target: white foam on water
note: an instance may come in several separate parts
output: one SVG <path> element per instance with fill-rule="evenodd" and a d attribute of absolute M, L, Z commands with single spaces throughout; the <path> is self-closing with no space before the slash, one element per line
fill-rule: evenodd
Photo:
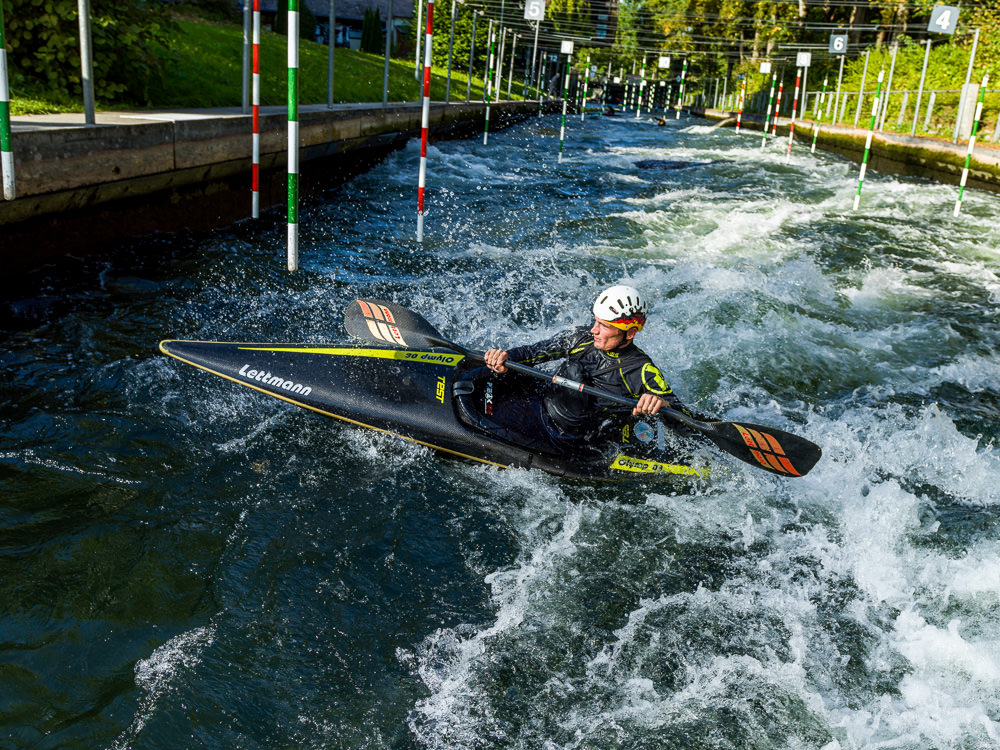
<path fill-rule="evenodd" d="M 132 746 L 156 710 L 159 702 L 163 697 L 176 689 L 179 681 L 183 681 L 201 662 L 202 654 L 215 640 L 216 628 L 213 624 L 184 632 L 170 639 L 155 649 L 148 658 L 138 661 L 135 666 L 135 683 L 144 693 L 130 727 L 112 744 L 113 750 L 118 750 Z"/>

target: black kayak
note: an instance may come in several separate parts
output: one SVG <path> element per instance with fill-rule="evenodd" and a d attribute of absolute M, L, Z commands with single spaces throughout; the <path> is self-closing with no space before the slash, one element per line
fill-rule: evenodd
<path fill-rule="evenodd" d="M 559 440 L 546 429 L 542 392 L 546 385 L 513 372 L 497 375 L 463 354 L 441 349 L 401 349 L 304 344 L 241 343 L 165 340 L 158 345 L 162 352 L 181 361 L 282 400 L 352 424 L 397 436 L 461 458 L 502 467 L 536 468 L 557 475 L 578 478 L 620 480 L 679 478 L 689 480 L 708 476 L 708 469 L 703 458 L 696 458 L 698 441 L 658 419 L 627 418 L 603 426 L 599 438 Z"/>

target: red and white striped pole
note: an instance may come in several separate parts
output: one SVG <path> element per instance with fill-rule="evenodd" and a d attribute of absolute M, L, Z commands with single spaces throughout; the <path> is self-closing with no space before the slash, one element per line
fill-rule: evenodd
<path fill-rule="evenodd" d="M 427 0 L 427 20 L 425 42 L 422 118 L 421 139 L 421 145 L 418 182 L 418 203 L 417 236 L 418 243 L 423 241 L 424 206 L 425 191 L 430 99 L 430 88 L 432 57 L 433 27 L 433 0 Z"/>
<path fill-rule="evenodd" d="M 777 121 L 780 115 L 780 109 L 783 90 L 783 80 L 779 81 L 777 97 L 775 107 L 775 111 L 772 132 L 772 137 L 776 137 Z"/>
<path fill-rule="evenodd" d="M 735 132 L 740 133 L 741 122 L 744 105 L 744 101 L 746 88 L 746 78 L 742 82 L 738 103 L 738 110 L 736 127 Z"/>
<path fill-rule="evenodd" d="M 259 218 L 259 203 L 260 137 L 260 122 L 259 118 L 260 100 L 260 57 L 259 53 L 260 41 L 260 0 L 253 0 L 252 62 L 252 206 L 252 218 Z"/>
<path fill-rule="evenodd" d="M 798 110 L 798 101 L 801 79 L 801 68 L 797 68 L 795 90 L 794 89 L 792 116 L 790 125 L 788 143 L 786 156 L 786 160 L 790 159 L 792 148 L 797 110 Z"/>

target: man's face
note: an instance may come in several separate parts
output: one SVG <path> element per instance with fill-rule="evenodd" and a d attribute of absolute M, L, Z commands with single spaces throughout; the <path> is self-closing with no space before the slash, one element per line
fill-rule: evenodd
<path fill-rule="evenodd" d="M 627 333 L 595 317 L 595 322 L 590 332 L 594 336 L 595 348 L 602 351 L 611 351 L 621 347 L 625 342 L 631 338 Z M 630 329 L 630 333 L 635 329 Z"/>

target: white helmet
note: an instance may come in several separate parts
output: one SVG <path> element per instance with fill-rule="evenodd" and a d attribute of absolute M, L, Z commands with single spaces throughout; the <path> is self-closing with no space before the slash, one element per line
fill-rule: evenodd
<path fill-rule="evenodd" d="M 629 286 L 617 285 L 609 288 L 600 294 L 594 304 L 593 313 L 595 317 L 621 330 L 627 330 L 633 328 L 641 330 L 645 324 L 647 316 L 647 307 L 636 288 Z"/>

